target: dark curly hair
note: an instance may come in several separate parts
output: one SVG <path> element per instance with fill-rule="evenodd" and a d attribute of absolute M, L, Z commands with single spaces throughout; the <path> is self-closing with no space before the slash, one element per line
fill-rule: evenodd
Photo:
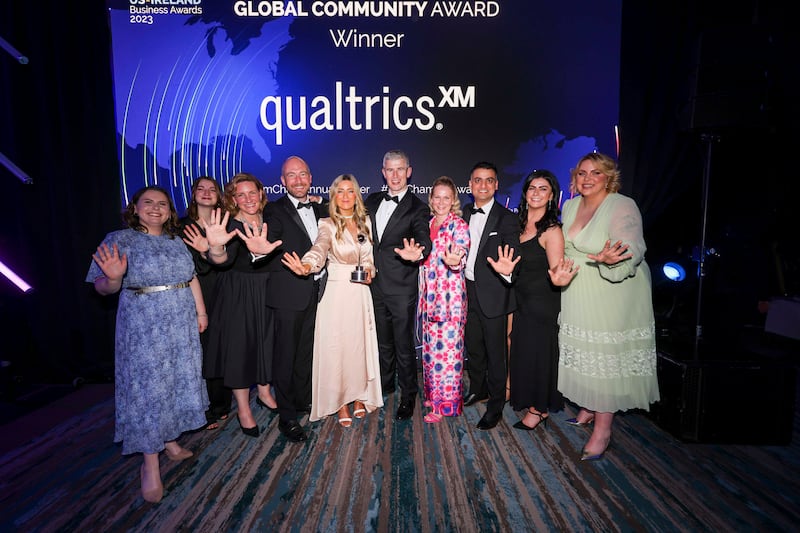
<path fill-rule="evenodd" d="M 123 221 L 129 228 L 134 229 L 143 233 L 148 233 L 147 229 L 140 221 L 139 217 L 135 212 L 136 205 L 146 191 L 155 191 L 163 194 L 167 199 L 169 205 L 170 215 L 163 228 L 164 232 L 172 239 L 181 232 L 181 227 L 178 214 L 172 200 L 166 190 L 159 186 L 148 186 L 138 190 L 133 196 L 125 209 L 122 213 Z"/>
<path fill-rule="evenodd" d="M 560 195 L 560 187 L 556 176 L 549 170 L 542 169 L 532 171 L 526 178 L 523 184 L 518 213 L 520 225 L 520 232 L 524 231 L 527 223 L 528 207 L 526 196 L 529 186 L 534 179 L 541 178 L 546 180 L 550 186 L 552 191 L 553 197 L 548 203 L 547 210 L 540 220 L 535 223 L 536 231 L 536 237 L 540 236 L 544 231 L 553 226 L 562 226 L 559 217 L 561 213 L 558 203 L 558 199 Z"/>

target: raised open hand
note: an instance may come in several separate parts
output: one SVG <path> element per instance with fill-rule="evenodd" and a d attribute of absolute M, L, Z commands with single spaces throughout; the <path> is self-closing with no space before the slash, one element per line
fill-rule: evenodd
<path fill-rule="evenodd" d="M 116 281 L 121 280 L 127 269 L 127 254 L 119 255 L 118 245 L 114 244 L 110 247 L 104 243 L 97 248 L 97 252 L 91 255 L 107 279 Z"/>
<path fill-rule="evenodd" d="M 443 262 L 447 265 L 453 267 L 459 266 L 466 252 L 463 248 L 451 243 L 446 250 L 443 258 Z"/>
<path fill-rule="evenodd" d="M 184 237 L 182 238 L 185 243 L 200 253 L 206 253 L 209 249 L 209 244 L 207 238 L 203 235 L 198 226 L 194 224 L 189 224 L 184 229 Z"/>
<path fill-rule="evenodd" d="M 555 267 L 548 269 L 548 273 L 552 283 L 555 286 L 565 286 L 569 284 L 581 266 L 574 266 L 574 260 L 565 258 L 562 258 Z"/>
<path fill-rule="evenodd" d="M 425 247 L 416 243 L 414 238 L 409 239 L 403 238 L 403 248 L 394 248 L 394 252 L 398 254 L 402 259 L 409 261 L 418 261 L 420 260 Z"/>
<path fill-rule="evenodd" d="M 290 253 L 286 252 L 281 259 L 281 262 L 294 273 L 300 276 L 308 276 L 310 273 L 310 268 L 307 269 L 296 252 Z"/>
<path fill-rule="evenodd" d="M 274 242 L 267 241 L 268 229 L 268 225 L 265 221 L 261 227 L 252 227 L 248 224 L 244 224 L 244 234 L 237 227 L 236 233 L 246 245 L 249 251 L 255 254 L 266 255 L 273 251 L 282 244 L 282 240 L 278 240 Z"/>
<path fill-rule="evenodd" d="M 587 257 L 592 260 L 609 265 L 612 265 L 624 260 L 631 258 L 633 254 L 627 252 L 629 245 L 621 243 L 623 241 L 618 241 L 612 245 L 610 240 L 607 240 L 602 250 L 596 254 L 587 254 Z"/>
<path fill-rule="evenodd" d="M 517 263 L 521 260 L 521 256 L 514 257 L 514 249 L 507 244 L 503 246 L 498 246 L 498 258 L 495 262 L 494 258 L 488 257 L 487 260 L 491 267 L 499 274 L 508 276 L 512 274 Z"/>
<path fill-rule="evenodd" d="M 236 234 L 236 231 L 227 232 L 227 226 L 229 218 L 229 214 L 226 210 L 223 215 L 222 209 L 218 208 L 212 211 L 210 220 L 207 224 L 203 219 L 199 220 L 200 225 L 206 233 L 206 237 L 209 247 L 218 247 L 226 245 Z"/>

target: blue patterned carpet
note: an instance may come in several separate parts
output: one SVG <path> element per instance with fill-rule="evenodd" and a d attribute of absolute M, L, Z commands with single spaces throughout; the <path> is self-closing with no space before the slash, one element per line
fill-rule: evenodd
<path fill-rule="evenodd" d="M 38 437 L 6 452 L 0 459 L 0 531 L 400 531 L 404 532 L 579 531 L 796 531 L 800 520 L 800 453 L 796 414 L 791 446 L 688 444 L 675 439 L 641 412 L 618 416 L 612 446 L 604 460 L 591 463 L 577 461 L 589 431 L 569 426 L 563 420 L 574 415 L 572 408 L 553 414 L 548 427 L 528 433 L 510 428 L 519 416 L 507 405 L 504 422 L 487 433 L 474 428 L 485 406 L 466 407 L 464 416 L 435 425 L 424 424 L 419 408 L 411 421 L 397 422 L 392 419 L 398 398 L 391 395 L 385 408 L 343 430 L 331 419 L 308 425 L 310 439 L 302 444 L 290 444 L 278 433 L 276 414 L 254 410 L 264 433 L 256 440 L 240 433 L 234 414 L 218 431 L 201 431 L 183 437 L 180 443 L 196 452 L 194 458 L 175 464 L 162 456 L 162 473 L 167 491 L 161 504 L 144 503 L 139 493 L 139 457 L 121 457 L 119 445 L 113 444 L 113 403 L 110 386 L 92 385 L 107 388 L 105 396 L 90 408 L 68 417 Z M 26 420 L 20 419 L 0 427 L 4 436 L 12 435 Z M 61 416 L 56 406 L 27 416 Z M 754 420 L 741 420 L 743 430 L 754 430 Z"/>

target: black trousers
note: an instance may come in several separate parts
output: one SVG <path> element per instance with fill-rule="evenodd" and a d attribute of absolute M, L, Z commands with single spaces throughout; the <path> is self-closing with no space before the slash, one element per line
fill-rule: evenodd
<path fill-rule="evenodd" d="M 470 382 L 469 392 L 481 396 L 488 395 L 487 413 L 498 413 L 502 411 L 505 401 L 505 393 L 507 370 L 508 339 L 507 332 L 507 314 L 496 317 L 488 317 L 481 311 L 476 292 L 474 281 L 467 281 L 468 312 L 465 333 L 465 345 L 467 353 L 466 367 Z"/>
<path fill-rule="evenodd" d="M 273 380 L 280 419 L 287 422 L 297 419 L 297 409 L 311 404 L 311 376 L 312 370 L 314 329 L 317 307 L 317 299 L 313 298 L 307 309 L 301 311 L 273 308 L 274 327 Z"/>
<path fill-rule="evenodd" d="M 395 390 L 395 372 L 401 391 L 401 398 L 410 399 L 418 393 L 418 367 L 416 355 L 415 330 L 415 322 L 417 299 L 417 293 L 401 296 L 394 295 L 386 296 L 376 287 L 372 287 L 372 293 L 375 315 L 382 385 L 384 391 Z"/>

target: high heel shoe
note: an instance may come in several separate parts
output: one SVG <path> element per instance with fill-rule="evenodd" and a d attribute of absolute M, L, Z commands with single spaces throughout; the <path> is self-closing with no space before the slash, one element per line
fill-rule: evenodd
<path fill-rule="evenodd" d="M 594 419 L 594 414 L 591 414 L 589 418 L 585 422 L 580 422 L 577 417 L 565 420 L 565 423 L 577 427 L 586 427 L 593 423 Z"/>
<path fill-rule="evenodd" d="M 358 419 L 362 419 L 366 416 L 366 412 L 365 405 L 363 402 L 356 400 L 354 403 L 354 407 L 353 416 Z"/>
<path fill-rule="evenodd" d="M 248 428 L 242 427 L 241 420 L 237 417 L 242 433 L 250 437 L 258 437 L 260 433 L 259 427 L 257 422 L 255 426 Z"/>
<path fill-rule="evenodd" d="M 256 399 L 256 403 L 261 409 L 265 408 L 273 412 L 277 411 L 277 407 L 271 407 L 263 401 L 257 395 Z"/>
<path fill-rule="evenodd" d="M 524 423 L 522 419 L 513 425 L 514 428 L 523 430 L 530 431 L 534 430 L 541 425 L 546 428 L 549 415 L 544 417 L 543 413 L 529 409 L 528 408 L 528 413 L 539 417 L 539 421 L 533 426 L 528 426 Z"/>
<path fill-rule="evenodd" d="M 351 427 L 353 420 L 350 416 L 349 410 L 347 406 L 343 406 L 339 411 L 337 415 L 338 417 L 338 422 L 341 427 L 346 428 Z"/>
<path fill-rule="evenodd" d="M 582 451 L 581 461 L 595 461 L 603 459 L 605 454 L 610 447 L 611 443 L 610 437 L 606 442 L 605 446 L 601 452 L 597 453 L 593 453 L 589 452 L 584 448 Z"/>
<path fill-rule="evenodd" d="M 165 453 L 170 460 L 178 462 L 189 458 L 193 456 L 193 452 L 189 450 L 184 448 L 180 448 L 180 451 L 176 453 L 171 452 L 168 448 L 165 448 Z"/>

